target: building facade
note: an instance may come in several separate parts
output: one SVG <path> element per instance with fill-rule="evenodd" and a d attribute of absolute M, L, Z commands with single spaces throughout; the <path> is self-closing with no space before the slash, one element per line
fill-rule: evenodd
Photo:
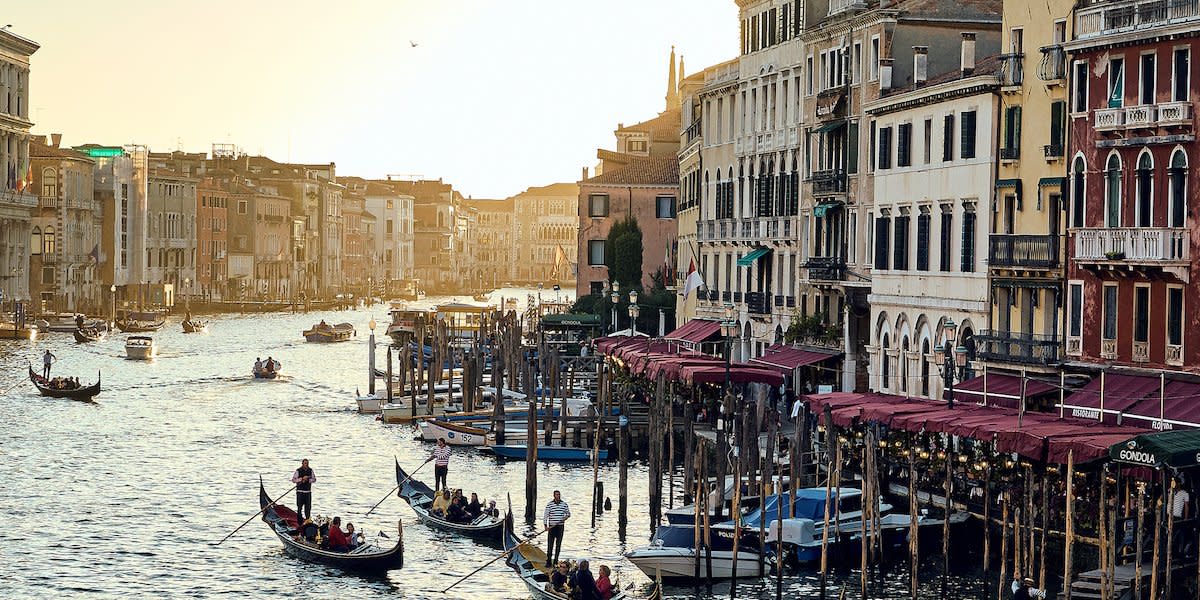
<path fill-rule="evenodd" d="M 471 283 L 470 289 L 480 291 L 496 289 L 506 282 L 512 281 L 514 272 L 517 268 L 514 252 L 518 246 L 514 243 L 514 231 L 515 215 L 513 198 L 500 200 L 482 199 L 469 199 L 464 202 L 464 207 L 473 213 L 475 218 L 473 253 L 468 279 Z"/>
<path fill-rule="evenodd" d="M 196 267 L 198 287 L 197 294 L 204 299 L 213 300 L 225 300 L 228 277 L 227 261 L 228 243 L 228 213 L 231 196 L 230 191 L 211 176 L 200 181 L 197 191 L 199 204 L 197 211 L 197 263 Z"/>
<path fill-rule="evenodd" d="M 96 312 L 100 307 L 102 282 L 98 270 L 100 251 L 102 219 L 94 195 L 94 161 L 84 153 L 59 147 L 61 139 L 56 133 L 48 142 L 43 136 L 32 140 L 29 147 L 33 174 L 33 190 L 38 193 L 38 207 L 34 212 L 31 230 L 29 288 L 37 312 Z"/>
<path fill-rule="evenodd" d="M 579 221 L 577 210 L 579 187 L 577 183 L 558 183 L 545 186 L 531 187 L 511 198 L 513 205 L 513 233 L 510 237 L 512 248 L 509 253 L 514 259 L 513 269 L 507 280 L 520 285 L 551 285 L 573 284 L 578 261 L 577 244 Z"/>
<path fill-rule="evenodd" d="M 371 247 L 369 254 L 374 257 L 370 276 L 381 285 L 381 289 L 394 293 L 400 289 L 400 282 L 414 277 L 414 196 L 400 193 L 387 181 L 365 181 L 365 213 L 370 214 L 374 221 L 374 235 L 369 235 Z"/>
<path fill-rule="evenodd" d="M 13 300 L 28 300 L 30 296 L 28 284 L 30 274 L 31 213 L 39 202 L 30 182 L 29 131 L 33 124 L 29 117 L 30 87 L 30 58 L 39 48 L 38 44 L 15 33 L 6 27 L 0 31 L 0 177 L 4 177 L 0 184 L 0 277 L 4 298 L 0 303 L 10 308 Z"/>
<path fill-rule="evenodd" d="M 196 246 L 197 239 L 195 226 L 199 180 L 170 169 L 151 169 L 147 182 L 147 218 L 148 222 L 145 253 L 146 267 L 143 282 L 143 304 L 172 307 L 181 295 L 194 295 Z"/>

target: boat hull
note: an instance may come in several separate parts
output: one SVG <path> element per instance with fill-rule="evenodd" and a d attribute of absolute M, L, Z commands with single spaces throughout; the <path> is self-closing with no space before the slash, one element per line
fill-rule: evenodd
<path fill-rule="evenodd" d="M 423 404 L 419 403 L 416 408 L 416 416 L 414 417 L 411 405 L 405 404 L 383 404 L 380 409 L 383 422 L 388 423 L 409 423 L 416 420 L 427 418 L 431 416 L 435 417 L 440 416 L 445 414 L 445 405 L 435 402 L 434 406 L 433 415 L 429 414 L 426 408 Z"/>
<path fill-rule="evenodd" d="M 380 414 L 382 405 L 386 403 L 386 400 L 375 395 L 357 396 L 356 399 L 357 409 L 359 413 L 366 414 Z"/>
<path fill-rule="evenodd" d="M 591 462 L 594 451 L 589 448 L 579 448 L 548 446 L 539 446 L 537 450 L 537 460 L 542 461 L 581 462 Z M 499 457 L 526 460 L 528 452 L 526 445 L 494 445 L 487 448 Z M 605 462 L 609 458 L 607 449 L 600 449 L 598 459 Z"/>
<path fill-rule="evenodd" d="M 426 420 L 418 424 L 423 439 L 430 441 L 435 441 L 439 439 L 444 439 L 448 445 L 461 446 L 484 446 L 487 441 L 487 434 L 486 430 L 436 420 L 432 421 Z"/>
<path fill-rule="evenodd" d="M 120 331 L 127 333 L 139 333 L 159 331 L 164 325 L 166 321 L 159 321 L 151 323 L 117 321 L 116 325 Z"/>
<path fill-rule="evenodd" d="M 99 372 L 96 383 L 89 386 L 72 389 L 57 389 L 43 385 L 46 381 L 29 366 L 29 376 L 31 381 L 42 396 L 48 397 L 73 399 L 89 401 L 101 392 L 101 385 Z"/>
<path fill-rule="evenodd" d="M 84 330 L 76 329 L 73 334 L 75 340 L 80 343 L 85 343 L 99 341 L 105 337 L 105 332 L 102 330 Z"/>
<path fill-rule="evenodd" d="M 456 523 L 444 520 L 428 512 L 435 492 L 425 484 L 404 471 L 397 461 L 396 466 L 396 476 L 399 489 L 397 494 L 408 503 L 420 521 L 428 526 L 496 544 L 500 544 L 504 526 L 504 517 L 482 517 L 473 523 Z"/>
<path fill-rule="evenodd" d="M 659 573 L 665 581 L 690 581 L 695 579 L 696 556 L 691 548 L 658 547 L 648 547 L 631 551 L 624 556 L 653 580 Z M 728 579 L 733 577 L 735 563 L 731 551 L 721 551 L 713 550 L 712 555 L 712 575 L 714 579 Z M 760 577 L 758 554 L 750 550 L 740 550 L 736 562 L 737 578 Z M 706 579 L 708 571 L 705 552 L 700 555 L 700 579 Z M 770 567 L 764 566 L 764 571 Z"/>

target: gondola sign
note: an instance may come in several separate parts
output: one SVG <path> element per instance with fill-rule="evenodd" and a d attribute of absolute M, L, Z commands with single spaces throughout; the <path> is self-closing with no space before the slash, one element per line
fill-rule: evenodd
<path fill-rule="evenodd" d="M 1176 430 L 1143 434 L 1122 442 L 1110 446 L 1108 454 L 1109 458 L 1116 462 L 1156 468 L 1170 467 L 1175 468 L 1186 468 L 1200 465 L 1200 430 Z"/>
<path fill-rule="evenodd" d="M 1158 463 L 1154 453 L 1146 450 L 1139 449 L 1138 444 L 1136 439 L 1124 442 L 1125 448 L 1119 449 L 1115 458 L 1119 462 L 1123 462 L 1140 465 L 1149 466 L 1154 466 Z"/>

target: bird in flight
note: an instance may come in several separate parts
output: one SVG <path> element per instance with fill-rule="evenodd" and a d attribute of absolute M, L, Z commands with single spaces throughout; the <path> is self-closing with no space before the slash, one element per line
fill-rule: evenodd
<path fill-rule="evenodd" d="M 410 39 L 410 43 L 411 47 L 417 47 L 418 45 L 417 43 L 411 40 Z"/>

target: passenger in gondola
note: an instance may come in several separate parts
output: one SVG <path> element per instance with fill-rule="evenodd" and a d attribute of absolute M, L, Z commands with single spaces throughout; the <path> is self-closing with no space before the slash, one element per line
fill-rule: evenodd
<path fill-rule="evenodd" d="M 352 551 L 363 545 L 365 541 L 362 532 L 356 532 L 355 527 L 352 523 L 347 523 L 346 534 L 349 550 Z"/>
<path fill-rule="evenodd" d="M 435 492 L 435 497 L 430 510 L 431 514 L 444 518 L 451 503 L 449 490 L 443 490 L 439 492 Z"/>
<path fill-rule="evenodd" d="M 460 496 L 457 500 L 452 500 L 447 512 L 447 520 L 454 523 L 465 523 L 470 521 L 470 518 L 464 508 L 464 501 Z"/>
<path fill-rule="evenodd" d="M 340 527 L 341 523 L 340 517 L 335 516 L 329 527 L 328 531 L 329 549 L 334 552 L 348 552 L 350 549 L 346 533 L 342 531 Z"/>
<path fill-rule="evenodd" d="M 254 371 L 257 372 L 261 371 L 263 366 L 262 363 L 261 357 L 256 357 L 256 361 L 254 365 Z"/>
<path fill-rule="evenodd" d="M 599 575 L 595 583 L 600 600 L 611 600 L 615 592 L 614 586 L 611 580 L 611 569 L 606 565 L 599 566 Z"/>
<path fill-rule="evenodd" d="M 477 494 L 473 492 L 466 508 L 466 512 L 472 522 L 483 514 L 483 508 L 478 499 Z"/>
<path fill-rule="evenodd" d="M 85 322 L 85 317 L 81 314 L 76 314 L 75 318 L 75 322 L 78 329 L 83 329 Z"/>
<path fill-rule="evenodd" d="M 553 590 L 562 593 L 567 593 L 567 589 L 569 577 L 569 564 L 566 560 L 558 563 L 556 568 L 550 576 L 550 584 Z"/>
<path fill-rule="evenodd" d="M 500 514 L 499 510 L 496 506 L 496 500 L 489 500 L 487 509 L 483 512 L 489 516 L 498 518 Z"/>

